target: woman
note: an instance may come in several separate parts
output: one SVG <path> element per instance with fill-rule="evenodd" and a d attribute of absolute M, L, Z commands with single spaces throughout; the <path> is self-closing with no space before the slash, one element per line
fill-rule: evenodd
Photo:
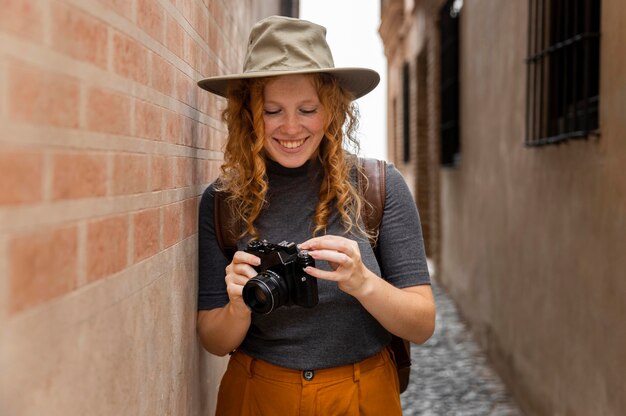
<path fill-rule="evenodd" d="M 345 150 L 347 144 L 359 149 L 355 134 L 358 113 L 353 101 L 376 87 L 380 77 L 373 71 L 361 68 L 335 68 L 323 27 L 303 20 L 274 16 L 260 21 L 252 28 L 243 73 L 204 79 L 198 86 L 229 99 L 224 116 L 229 131 L 221 177 L 204 192 L 200 207 L 199 232 L 199 295 L 198 332 L 205 350 L 221 356 L 234 352 L 219 388 L 217 415 L 314 414 L 386 415 L 401 414 L 397 375 L 387 347 L 392 333 L 416 343 L 423 343 L 433 334 L 435 312 L 417 210 L 403 178 L 395 168 L 388 164 L 384 215 L 377 237 L 364 227 L 361 212 L 364 201 L 355 187 L 356 157 Z M 294 242 L 316 262 L 302 271 L 318 285 L 315 306 L 283 305 L 266 314 L 252 313 L 250 299 L 244 300 L 244 288 L 251 279 L 257 277 L 262 255 L 246 248 L 249 241 Z M 242 231 L 232 260 L 223 255 L 216 239 L 213 204 L 216 191 L 226 192 Z M 379 262 L 370 246 L 368 236 L 377 238 Z"/>

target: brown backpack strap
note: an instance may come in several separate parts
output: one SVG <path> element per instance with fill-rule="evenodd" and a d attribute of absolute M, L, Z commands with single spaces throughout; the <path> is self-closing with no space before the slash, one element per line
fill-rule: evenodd
<path fill-rule="evenodd" d="M 232 259 L 237 249 L 237 243 L 239 231 L 238 223 L 233 217 L 233 211 L 228 202 L 226 193 L 217 190 L 214 194 L 214 227 L 218 244 L 222 252 L 228 259 Z"/>
<path fill-rule="evenodd" d="M 357 175 L 357 184 L 359 192 L 364 198 L 368 204 L 363 204 L 362 217 L 366 229 L 372 234 L 376 234 L 381 224 L 384 210 L 386 191 L 386 161 L 359 157 L 359 163 L 360 171 Z M 370 243 L 374 249 L 377 254 L 377 238 L 371 238 Z"/>
<path fill-rule="evenodd" d="M 358 190 L 370 206 L 365 205 L 362 212 L 362 216 L 364 224 L 368 231 L 377 233 L 380 227 L 384 210 L 386 194 L 386 161 L 366 158 L 359 158 L 359 163 L 362 173 L 358 172 Z M 410 342 L 393 334 L 390 347 L 396 366 L 401 393 L 405 391 L 409 382 L 411 361 L 410 350 Z M 369 239 L 380 266 L 379 253 L 377 243 L 377 239 Z"/>

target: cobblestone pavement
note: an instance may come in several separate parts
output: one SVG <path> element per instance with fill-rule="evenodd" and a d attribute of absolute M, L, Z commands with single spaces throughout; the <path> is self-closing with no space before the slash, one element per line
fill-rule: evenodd
<path fill-rule="evenodd" d="M 434 336 L 422 346 L 412 345 L 411 351 L 412 359 L 410 382 L 408 388 L 401 396 L 404 416 L 418 415 L 423 416 L 485 416 L 522 416 L 523 414 L 511 399 L 496 373 L 490 367 L 480 348 L 473 340 L 466 326 L 460 320 L 453 301 L 434 283 L 433 288 L 437 305 L 437 325 Z"/>

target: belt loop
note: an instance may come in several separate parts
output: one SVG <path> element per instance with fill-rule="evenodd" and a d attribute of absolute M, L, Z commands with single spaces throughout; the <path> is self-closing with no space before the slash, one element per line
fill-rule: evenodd
<path fill-rule="evenodd" d="M 248 377 L 251 378 L 254 376 L 254 366 L 255 358 L 252 357 L 246 354 L 236 352 L 233 354 L 240 363 L 244 365 L 246 372 Z"/>
<path fill-rule="evenodd" d="M 353 364 L 354 368 L 354 373 L 353 378 L 354 376 L 354 383 L 359 382 L 360 378 L 360 364 L 361 363 L 357 362 Z"/>
<path fill-rule="evenodd" d="M 254 370 L 256 359 L 257 358 L 251 358 L 248 368 L 248 374 L 250 378 L 254 377 Z"/>

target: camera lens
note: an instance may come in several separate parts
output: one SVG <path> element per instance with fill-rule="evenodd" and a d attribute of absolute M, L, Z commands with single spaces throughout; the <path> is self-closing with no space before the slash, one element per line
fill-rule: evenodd
<path fill-rule="evenodd" d="M 254 290 L 254 296 L 257 301 L 262 304 L 265 304 L 272 301 L 269 299 L 266 293 L 261 287 L 255 285 Z"/>
<path fill-rule="evenodd" d="M 277 308 L 283 305 L 288 301 L 289 295 L 288 288 L 284 279 L 276 273 L 270 270 L 266 270 L 248 281 L 244 286 L 242 295 L 245 303 L 252 311 L 261 314 L 268 314 Z"/>

